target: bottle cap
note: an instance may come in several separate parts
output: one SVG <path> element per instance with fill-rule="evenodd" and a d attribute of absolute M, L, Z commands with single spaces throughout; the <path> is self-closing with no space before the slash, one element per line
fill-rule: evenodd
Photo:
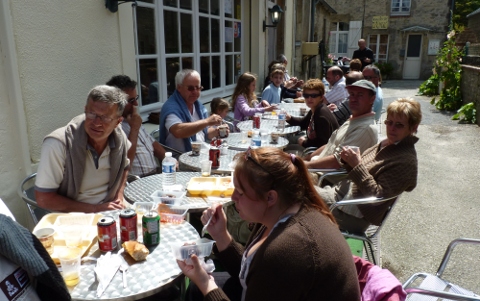
<path fill-rule="evenodd" d="M 165 157 L 172 157 L 172 153 L 170 152 L 166 152 L 165 155 Z"/>

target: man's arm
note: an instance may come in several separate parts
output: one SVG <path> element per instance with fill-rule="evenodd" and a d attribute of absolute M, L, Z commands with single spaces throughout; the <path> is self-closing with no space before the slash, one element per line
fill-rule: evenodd
<path fill-rule="evenodd" d="M 205 119 L 198 120 L 194 122 L 190 122 L 178 123 L 170 127 L 169 132 L 176 138 L 185 138 L 190 137 L 203 130 L 206 126 L 220 125 L 222 122 L 222 117 L 216 114 L 212 114 L 211 116 Z"/>
<path fill-rule="evenodd" d="M 42 192 L 35 190 L 35 197 L 37 202 L 40 207 L 53 211 L 66 212 L 84 212 L 89 213 L 123 208 L 123 204 L 117 204 L 116 202 L 112 202 L 99 204 L 91 204 L 79 202 L 66 197 L 61 195 L 56 192 Z M 122 198 L 123 196 L 123 189 L 122 191 Z"/>
<path fill-rule="evenodd" d="M 165 150 L 159 142 L 155 141 L 154 141 L 152 145 L 154 150 L 153 153 L 156 158 L 161 162 L 162 162 L 163 158 L 164 160 L 165 154 Z"/>
<path fill-rule="evenodd" d="M 337 160 L 333 155 L 330 155 L 319 159 L 310 161 L 306 161 L 305 164 L 308 169 L 315 169 L 328 168 L 337 169 L 341 168 L 341 167 Z"/>
<path fill-rule="evenodd" d="M 137 107 L 133 106 L 133 113 L 127 116 L 125 119 L 130 126 L 130 131 L 128 134 L 128 139 L 131 143 L 131 147 L 129 149 L 127 153 L 127 157 L 132 163 L 135 157 L 138 139 L 138 136 L 142 122 L 142 118 L 141 117 L 137 112 Z"/>

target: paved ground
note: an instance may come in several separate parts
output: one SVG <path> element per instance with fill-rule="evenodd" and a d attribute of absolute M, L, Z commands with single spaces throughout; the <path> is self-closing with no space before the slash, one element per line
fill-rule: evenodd
<path fill-rule="evenodd" d="M 385 100 L 384 109 L 391 102 L 400 97 L 412 97 L 422 104 L 423 119 L 417 135 L 420 139 L 416 146 L 419 162 L 419 171 L 417 188 L 409 193 L 404 193 L 393 210 L 381 233 L 381 254 L 383 267 L 389 269 L 403 282 L 415 272 L 435 273 L 449 242 L 458 237 L 480 238 L 480 188 L 478 181 L 480 162 L 480 127 L 451 120 L 452 113 L 438 111 L 430 102 L 431 97 L 417 96 L 419 86 L 422 81 L 387 81 L 382 86 Z M 451 259 L 451 268 L 446 271 L 453 283 L 460 281 L 456 279 L 467 279 L 465 287 L 480 293 L 480 247 L 460 247 Z M 476 266 L 470 263 L 476 261 Z"/>

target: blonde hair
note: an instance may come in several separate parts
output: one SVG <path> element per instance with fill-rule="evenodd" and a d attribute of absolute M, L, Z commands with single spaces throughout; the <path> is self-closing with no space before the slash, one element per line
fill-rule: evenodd
<path fill-rule="evenodd" d="M 411 129 L 419 125 L 422 119 L 421 104 L 412 98 L 399 98 L 388 105 L 387 110 L 387 116 L 390 115 L 396 116 L 394 115 L 406 116 L 408 120 L 409 127 Z"/>

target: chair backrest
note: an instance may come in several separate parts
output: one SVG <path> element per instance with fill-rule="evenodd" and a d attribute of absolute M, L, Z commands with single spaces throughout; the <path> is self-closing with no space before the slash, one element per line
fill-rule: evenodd
<path fill-rule="evenodd" d="M 51 212 L 51 211 L 45 209 L 38 206 L 35 197 L 34 186 L 36 177 L 36 173 L 33 173 L 22 180 L 22 181 L 17 191 L 18 194 L 25 202 L 32 218 L 33 224 L 36 225 L 41 218 L 45 215 Z"/>
<path fill-rule="evenodd" d="M 159 142 L 160 129 L 157 129 L 153 131 L 149 134 L 167 151 L 172 152 L 173 157 L 178 158 L 183 152 L 180 151 L 176 149 L 170 147 Z M 161 162 L 160 163 L 161 165 Z"/>

